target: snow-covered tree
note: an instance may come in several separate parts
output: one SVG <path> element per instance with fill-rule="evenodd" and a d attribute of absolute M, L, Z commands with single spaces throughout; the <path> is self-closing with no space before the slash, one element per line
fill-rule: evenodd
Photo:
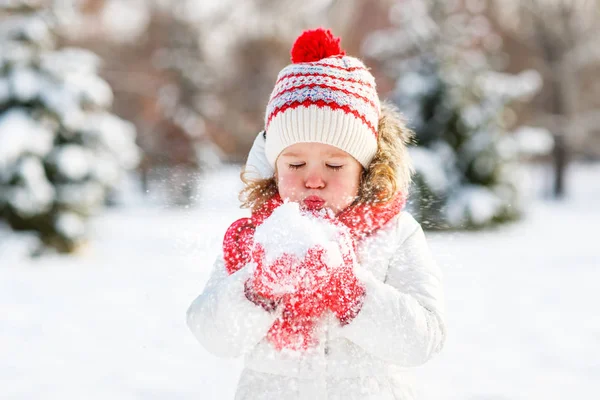
<path fill-rule="evenodd" d="M 507 106 L 515 100 L 529 96 L 538 89 L 540 80 L 537 72 L 527 71 L 517 75 L 495 72 L 492 68 L 493 57 L 499 49 L 499 37 L 492 32 L 489 23 L 474 2 L 466 2 L 472 6 L 453 8 L 448 4 L 438 1 L 413 0 L 399 4 L 391 12 L 394 27 L 371 35 L 365 43 L 366 54 L 382 61 L 388 74 L 398 77 L 391 98 L 405 114 L 408 124 L 416 133 L 417 147 L 410 149 L 416 171 L 409 207 L 425 227 L 433 229 L 477 228 L 519 217 L 520 209 L 514 162 L 516 154 L 515 148 L 505 134 L 506 126 L 503 116 Z"/>
<path fill-rule="evenodd" d="M 73 251 L 86 240 L 86 218 L 97 211 L 105 203 L 107 194 L 117 183 L 123 170 L 136 166 L 140 152 L 135 144 L 135 130 L 132 124 L 121 119 L 108 111 L 113 99 L 111 88 L 97 74 L 99 60 L 94 54 L 82 49 L 70 48 L 56 49 L 55 16 L 50 0 L 11 0 L 0 2 L 0 113 L 0 217 L 6 220 L 14 229 L 36 231 L 45 245 L 63 252 Z"/>

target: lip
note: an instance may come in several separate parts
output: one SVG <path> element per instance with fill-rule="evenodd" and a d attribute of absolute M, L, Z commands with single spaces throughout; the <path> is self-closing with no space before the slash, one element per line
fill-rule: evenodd
<path fill-rule="evenodd" d="M 306 197 L 303 201 L 303 202 L 307 208 L 312 210 L 324 208 L 323 207 L 325 204 L 325 200 L 321 198 L 318 196 L 313 195 Z"/>

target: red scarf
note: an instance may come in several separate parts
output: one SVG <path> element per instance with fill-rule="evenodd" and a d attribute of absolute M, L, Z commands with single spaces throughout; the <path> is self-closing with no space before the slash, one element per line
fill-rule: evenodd
<path fill-rule="evenodd" d="M 274 323 L 267 336 L 277 349 L 285 347 L 295 349 L 308 348 L 316 343 L 313 333 L 318 317 L 324 312 L 324 305 L 315 298 L 302 298 L 292 295 L 283 298 L 284 307 L 283 316 Z M 251 261 L 251 251 L 253 244 L 254 230 L 267 219 L 277 207 L 283 204 L 281 197 L 277 193 L 252 214 L 251 218 L 243 218 L 233 223 L 226 233 L 223 244 L 225 266 L 229 274 L 233 274 Z M 349 207 L 336 216 L 336 220 L 348 227 L 355 241 L 359 242 L 385 225 L 400 212 L 406 202 L 404 196 L 399 193 L 388 202 L 376 205 L 366 204 L 360 204 Z"/>

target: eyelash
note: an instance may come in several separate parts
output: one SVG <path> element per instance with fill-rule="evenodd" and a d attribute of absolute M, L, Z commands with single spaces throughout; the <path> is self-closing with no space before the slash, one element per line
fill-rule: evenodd
<path fill-rule="evenodd" d="M 343 167 L 343 165 L 327 165 L 328 168 L 334 171 L 338 171 L 342 169 Z M 297 170 L 303 166 L 306 164 L 297 164 L 299 165 L 292 164 L 288 164 L 289 169 L 293 170 Z"/>

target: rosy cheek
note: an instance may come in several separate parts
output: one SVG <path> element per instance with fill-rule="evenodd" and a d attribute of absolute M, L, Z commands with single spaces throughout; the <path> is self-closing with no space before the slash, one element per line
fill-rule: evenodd
<path fill-rule="evenodd" d="M 279 193 L 282 197 L 293 200 L 295 199 L 295 195 L 298 191 L 298 178 L 293 175 L 294 174 L 284 173 L 278 177 L 278 183 Z"/>
<path fill-rule="evenodd" d="M 346 206 L 353 202 L 358 193 L 358 185 L 348 185 L 347 182 L 339 182 L 337 188 L 337 193 L 341 193 L 338 201 L 342 206 Z"/>

